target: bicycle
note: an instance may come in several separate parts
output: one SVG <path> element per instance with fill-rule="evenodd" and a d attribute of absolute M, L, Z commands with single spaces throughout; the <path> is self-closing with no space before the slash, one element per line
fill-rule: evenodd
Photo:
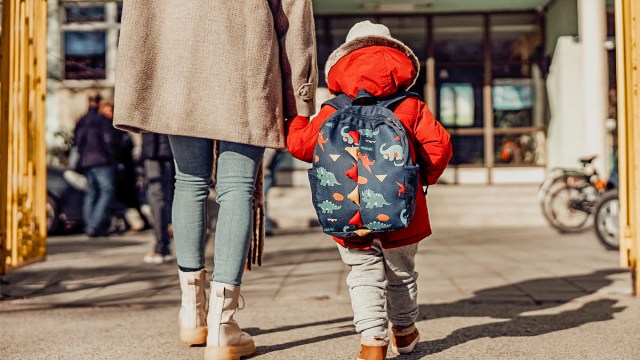
<path fill-rule="evenodd" d="M 615 152 L 613 166 L 611 171 L 609 180 L 606 186 L 606 190 L 595 205 L 594 225 L 594 229 L 599 240 L 604 247 L 609 250 L 619 250 L 620 224 L 619 216 L 620 214 L 620 208 L 618 188 L 619 188 L 618 177 L 618 161 L 617 152 Z"/>
<path fill-rule="evenodd" d="M 596 156 L 592 156 L 579 159 L 582 165 L 581 169 L 554 168 L 541 186 L 539 192 L 539 199 L 543 215 L 550 225 L 562 233 L 570 233 L 582 231 L 588 226 L 589 220 L 595 209 L 595 205 L 606 186 L 606 180 L 600 178 L 599 174 L 592 164 Z"/>

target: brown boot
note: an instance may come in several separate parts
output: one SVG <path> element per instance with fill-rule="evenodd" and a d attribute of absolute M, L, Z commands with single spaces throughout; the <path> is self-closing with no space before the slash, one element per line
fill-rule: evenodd
<path fill-rule="evenodd" d="M 239 307 L 238 300 L 240 296 L 240 286 L 231 285 L 215 282 L 211 282 L 211 290 L 209 308 L 207 319 L 208 332 L 207 341 L 204 357 L 205 360 L 238 360 L 242 357 L 253 355 L 256 350 L 254 342 L 251 336 L 241 330 L 238 324 L 233 317 Z"/>
<path fill-rule="evenodd" d="M 206 299 L 205 286 L 207 278 L 206 271 L 207 270 L 203 269 L 195 272 L 185 272 L 179 271 L 180 286 L 182 291 L 181 302 L 181 307 L 179 313 L 179 319 L 180 337 L 181 341 L 189 345 L 195 345 L 204 344 L 207 336 L 206 317 Z"/>
<path fill-rule="evenodd" d="M 392 333 L 391 346 L 394 353 L 400 354 L 404 354 L 411 353 L 414 349 L 418 342 L 420 338 L 420 334 L 418 330 L 415 326 L 415 324 L 413 324 L 408 327 L 404 328 L 400 328 L 392 327 Z"/>
<path fill-rule="evenodd" d="M 361 343 L 361 350 L 359 355 L 358 360 L 385 360 L 387 352 L 388 344 L 388 340 L 382 339 L 378 337 L 372 338 L 362 338 Z"/>

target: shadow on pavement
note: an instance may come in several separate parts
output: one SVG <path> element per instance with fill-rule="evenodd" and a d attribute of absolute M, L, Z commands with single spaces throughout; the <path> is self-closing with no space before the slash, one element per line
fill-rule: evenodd
<path fill-rule="evenodd" d="M 110 248 L 118 248 L 130 246 L 135 246 L 140 244 L 141 241 L 121 239 L 116 239 L 112 237 L 108 238 L 98 238 L 82 242 L 80 246 L 78 239 L 69 240 L 52 238 L 47 241 L 47 255 L 54 255 L 68 253 L 82 253 L 100 250 Z"/>
<path fill-rule="evenodd" d="M 623 311 L 625 307 L 615 307 L 616 300 L 604 299 L 588 302 L 577 309 L 564 311 L 557 314 L 521 315 L 528 312 L 554 308 L 586 295 L 591 294 L 613 283 L 607 276 L 627 271 L 618 269 L 596 271 L 590 274 L 562 277 L 541 278 L 478 291 L 470 298 L 450 303 L 420 305 L 421 321 L 452 317 L 488 317 L 507 320 L 457 329 L 445 338 L 431 341 L 422 341 L 411 354 L 402 356 L 403 359 L 419 359 L 477 339 L 487 338 L 536 336 L 577 327 L 588 323 L 612 320 L 615 313 Z M 342 337 L 354 335 L 355 331 L 351 329 L 346 331 L 341 327 L 339 332 L 271 346 L 259 347 L 257 353 L 262 354 Z M 252 329 L 254 335 L 332 324 L 352 320 L 344 317 L 331 320 L 282 327 L 268 330 Z"/>
<path fill-rule="evenodd" d="M 475 292 L 474 297 L 444 304 L 425 304 L 420 306 L 421 321 L 450 317 L 487 317 L 509 320 L 473 326 L 456 330 L 443 339 L 421 342 L 411 355 L 406 359 L 419 359 L 427 355 L 437 353 L 458 345 L 481 338 L 536 336 L 577 327 L 588 323 L 611 320 L 614 313 L 623 311 L 625 307 L 615 307 L 617 300 L 603 299 L 589 302 L 577 309 L 549 315 L 521 315 L 528 312 L 554 308 L 586 295 L 591 294 L 613 283 L 607 276 L 625 272 L 627 270 L 611 269 L 597 271 L 590 274 L 562 277 L 545 278 L 529 280 L 504 286 L 486 289 Z"/>
<path fill-rule="evenodd" d="M 122 301 L 126 301 L 128 305 L 132 305 L 131 300 L 148 298 L 160 291 L 170 289 L 178 289 L 177 279 L 174 273 L 174 264 L 165 266 L 114 266 L 90 268 L 76 268 L 70 267 L 64 270 L 56 269 L 45 269 L 37 271 L 23 271 L 18 274 L 7 276 L 8 284 L 2 287 L 2 295 L 5 300 L 30 299 L 41 297 L 63 294 L 68 301 L 53 301 L 48 307 L 100 306 L 104 304 Z M 109 291 L 99 292 L 99 290 L 122 285 L 122 291 Z M 140 302 L 139 305 L 153 306 L 153 301 L 149 302 Z M 179 304 L 177 297 L 173 304 Z"/>

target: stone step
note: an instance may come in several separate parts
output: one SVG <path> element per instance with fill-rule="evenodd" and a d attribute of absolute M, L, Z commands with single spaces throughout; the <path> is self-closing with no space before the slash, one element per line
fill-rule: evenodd
<path fill-rule="evenodd" d="M 431 222 L 433 226 L 450 226 L 479 227 L 483 226 L 498 227 L 547 226 L 537 201 L 537 186 L 527 185 L 496 185 L 492 186 L 484 185 L 436 185 L 429 188 L 428 203 Z M 315 211 L 311 202 L 311 193 L 308 185 L 280 186 L 272 188 L 268 196 L 269 214 L 278 224 L 280 229 L 292 229 L 307 228 L 312 224 L 317 223 Z"/>

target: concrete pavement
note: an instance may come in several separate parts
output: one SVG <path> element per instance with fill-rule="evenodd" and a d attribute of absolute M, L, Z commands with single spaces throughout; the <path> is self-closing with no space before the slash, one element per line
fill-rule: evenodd
<path fill-rule="evenodd" d="M 640 315 L 639 300 L 631 297 L 629 273 L 619 268 L 617 253 L 604 251 L 591 232 L 563 236 L 544 226 L 535 210 L 535 188 L 488 188 L 433 187 L 430 196 L 434 235 L 421 245 L 418 257 L 421 342 L 414 353 L 397 359 L 640 359 L 640 337 L 637 332 Z M 175 265 L 144 266 L 141 259 L 151 246 L 151 232 L 96 240 L 79 236 L 51 237 L 48 260 L 9 274 L 3 280 L 2 293 L 13 300 L 0 301 L 0 359 L 203 359 L 203 347 L 186 348 L 177 339 L 177 310 L 179 294 Z M 358 350 L 358 337 L 351 324 L 351 310 L 344 278 L 349 270 L 341 263 L 333 242 L 316 230 L 288 225 L 288 230 L 268 239 L 263 265 L 246 274 L 243 289 L 247 307 L 237 315 L 240 322 L 254 337 L 259 350 L 256 359 L 354 359 Z M 272 204 L 283 225 L 287 225 L 286 211 L 299 217 L 296 225 L 302 224 L 308 207 L 302 200 L 293 207 L 276 199 Z"/>

